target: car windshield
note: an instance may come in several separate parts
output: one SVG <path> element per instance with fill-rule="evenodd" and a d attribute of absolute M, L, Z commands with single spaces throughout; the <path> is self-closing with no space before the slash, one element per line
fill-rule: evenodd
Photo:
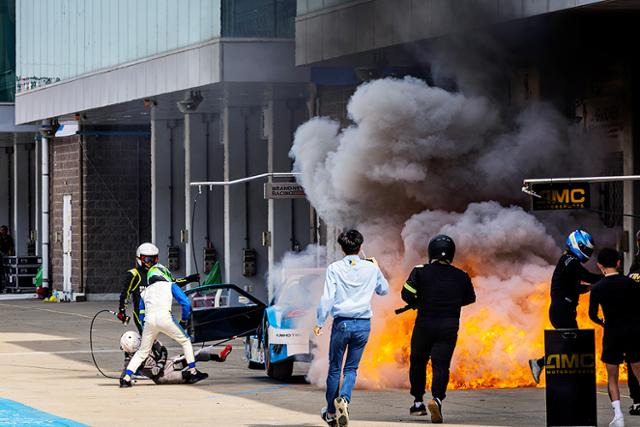
<path fill-rule="evenodd" d="M 256 304 L 248 298 L 242 295 L 233 288 L 228 288 L 215 286 L 213 287 L 204 287 L 189 294 L 194 311 L 213 308 L 230 307 L 243 307 L 256 306 Z"/>

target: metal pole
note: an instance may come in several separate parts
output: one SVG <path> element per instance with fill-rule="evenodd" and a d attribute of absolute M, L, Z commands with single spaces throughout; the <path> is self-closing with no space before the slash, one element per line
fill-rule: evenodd
<path fill-rule="evenodd" d="M 526 187 L 531 184 L 552 183 L 560 183 L 583 182 L 606 182 L 629 181 L 635 181 L 640 180 L 640 175 L 624 175 L 622 176 L 609 176 L 587 177 L 556 178 L 529 179 L 525 179 L 523 182 Z"/>
<path fill-rule="evenodd" d="M 189 244 L 193 245 L 195 243 L 190 241 L 193 237 L 191 234 L 192 227 L 191 220 L 191 187 L 187 184 L 191 178 L 191 125 L 192 115 L 187 113 L 184 116 L 184 139 L 183 143 L 184 147 L 184 167 L 185 189 L 185 230 L 183 238 L 185 246 L 185 275 L 188 275 L 192 273 L 192 254 L 189 250 Z"/>
<path fill-rule="evenodd" d="M 214 186 L 227 186 L 246 182 L 260 179 L 269 177 L 280 178 L 287 178 L 296 177 L 302 174 L 298 172 L 275 172 L 273 173 L 265 173 L 253 176 L 238 179 L 234 180 L 220 181 L 193 182 L 188 185 L 192 186 L 196 186 L 200 187 L 207 186 L 211 187 Z"/>

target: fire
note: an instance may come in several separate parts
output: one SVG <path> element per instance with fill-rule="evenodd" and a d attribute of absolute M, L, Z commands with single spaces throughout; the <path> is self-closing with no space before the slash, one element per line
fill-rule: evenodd
<path fill-rule="evenodd" d="M 510 295 L 495 295 L 486 288 L 487 278 L 474 277 L 474 281 L 477 297 L 476 303 L 463 309 L 457 344 L 451 366 L 449 389 L 536 387 L 529 369 L 528 360 L 544 355 L 544 330 L 552 328 L 547 316 L 550 300 L 548 279 L 523 292 Z M 397 305 L 387 303 L 383 306 L 378 303 L 372 332 L 359 371 L 359 383 L 365 387 L 376 389 L 394 387 L 409 388 L 408 374 L 411 334 L 416 315 L 415 310 L 396 316 L 391 309 L 403 305 L 399 295 L 404 279 L 392 281 L 391 297 Z M 602 384 L 606 383 L 605 365 L 599 361 L 601 351 L 602 329 L 588 319 L 589 294 L 581 295 L 578 311 L 578 323 L 581 328 L 592 328 L 596 330 L 597 383 Z M 499 303 L 500 298 L 516 298 L 510 302 L 518 309 L 505 312 Z M 427 386 L 431 380 L 430 367 L 427 372 Z M 621 378 L 626 381 L 626 369 L 622 370 Z M 544 387 L 544 375 L 542 375 L 540 387 Z"/>

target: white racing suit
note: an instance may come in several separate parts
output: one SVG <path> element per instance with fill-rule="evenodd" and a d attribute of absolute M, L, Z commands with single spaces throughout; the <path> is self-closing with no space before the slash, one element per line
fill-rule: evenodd
<path fill-rule="evenodd" d="M 189 300 L 177 284 L 164 280 L 153 282 L 141 290 L 140 309 L 140 319 L 143 324 L 143 329 L 140 348 L 134 355 L 128 365 L 125 373 L 130 376 L 138 370 L 142 362 L 146 360 L 150 353 L 154 342 L 159 333 L 164 333 L 182 346 L 187 369 L 195 368 L 195 361 L 193 349 L 188 334 L 173 318 L 171 312 L 172 301 L 174 297 L 182 305 L 182 320 L 186 321 L 189 317 L 191 308 Z M 152 274 L 153 267 L 150 271 Z"/>

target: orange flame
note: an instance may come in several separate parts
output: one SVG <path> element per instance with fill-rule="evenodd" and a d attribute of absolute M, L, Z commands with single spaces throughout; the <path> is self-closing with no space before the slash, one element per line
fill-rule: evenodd
<path fill-rule="evenodd" d="M 510 295 L 488 295 L 476 284 L 477 302 L 463 309 L 457 344 L 451 366 L 449 389 L 536 387 L 528 365 L 528 359 L 540 357 L 544 354 L 544 330 L 553 328 L 548 320 L 549 294 L 549 282 L 542 282 L 515 298 L 521 312 L 498 315 L 493 303 L 498 298 L 510 298 Z M 373 330 L 359 370 L 359 383 L 367 388 L 409 387 L 408 373 L 411 335 L 416 313 L 412 311 L 396 316 L 389 305 L 381 306 L 379 299 L 374 318 Z M 597 383 L 606 384 L 606 368 L 599 360 L 601 352 L 602 329 L 588 319 L 588 293 L 581 296 L 578 311 L 578 323 L 581 328 L 592 328 L 596 330 Z M 398 297 L 404 280 L 393 280 L 391 293 L 398 306 L 403 305 Z M 525 328 L 522 322 L 508 322 L 515 316 L 527 316 L 530 320 Z M 427 385 L 431 384 L 431 368 L 427 372 Z M 626 372 L 624 368 L 620 379 L 626 379 Z M 544 386 L 544 374 L 540 386 Z"/>

